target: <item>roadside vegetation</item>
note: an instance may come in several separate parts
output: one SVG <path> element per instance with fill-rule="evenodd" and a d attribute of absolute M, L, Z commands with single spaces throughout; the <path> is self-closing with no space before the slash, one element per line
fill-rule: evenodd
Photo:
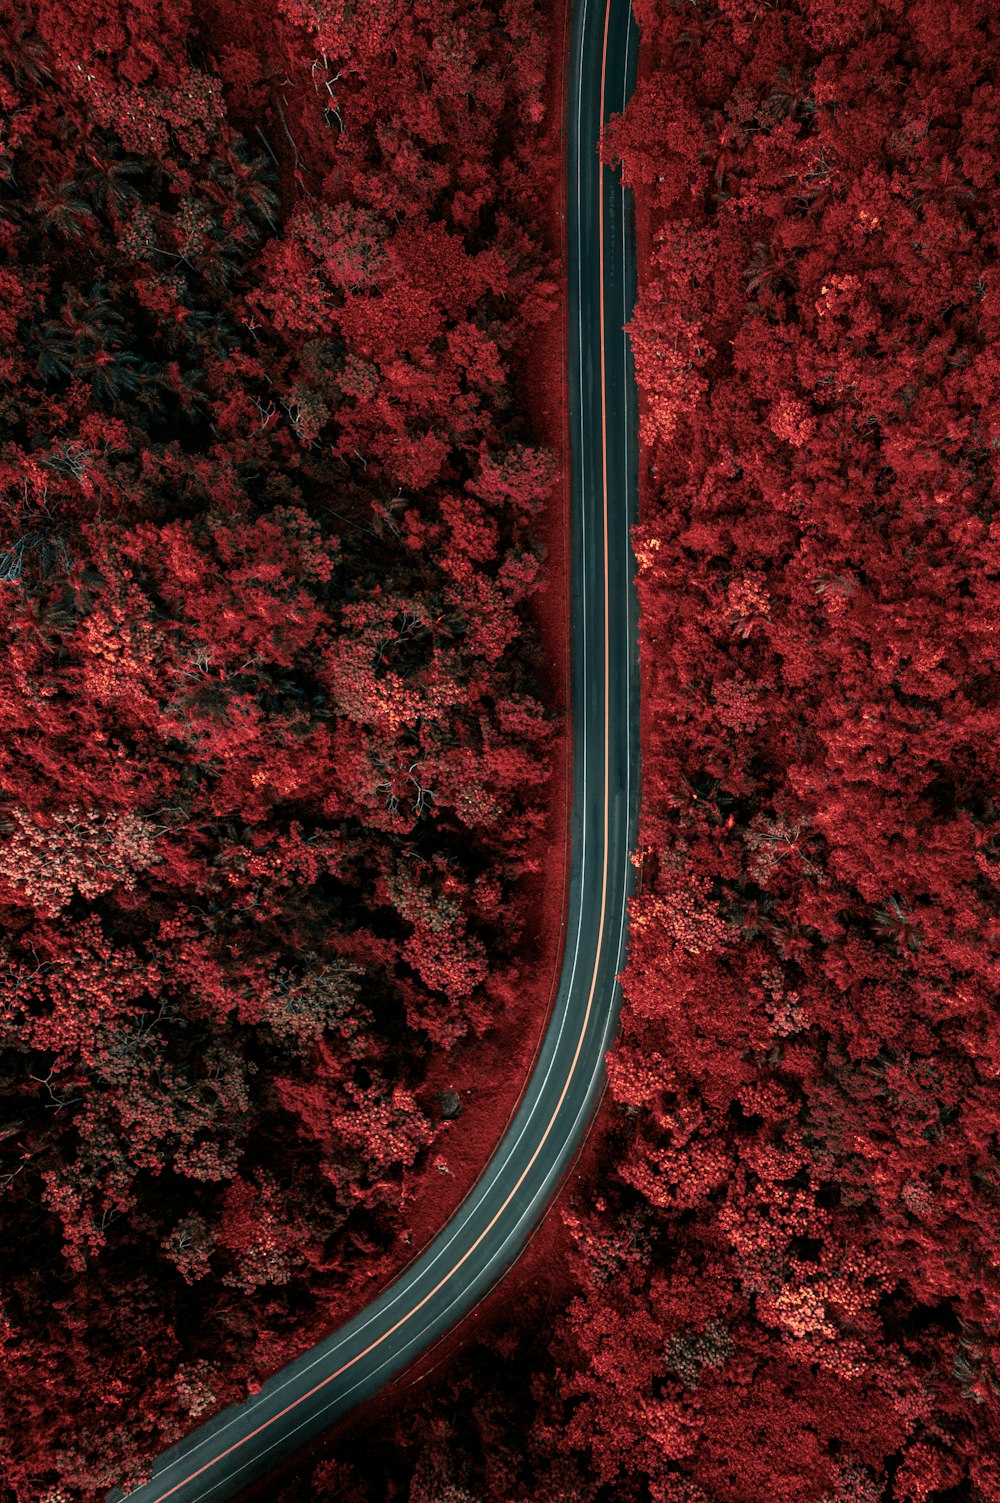
<path fill-rule="evenodd" d="M 557 272 L 537 226 L 554 175 L 547 140 L 548 18 L 531 4 L 201 5 L 43 0 L 0 8 L 0 702 L 0 1185 L 5 1253 L 0 1278 L 0 1497 L 29 1503 L 98 1498 L 214 1409 L 234 1400 L 354 1309 L 414 1251 L 413 1202 L 425 1231 L 457 1183 L 450 1163 L 470 1066 L 512 1020 L 533 1039 L 544 1009 L 523 976 L 540 965 L 525 887 L 552 832 L 548 796 L 560 732 L 532 612 L 562 478 L 523 397 L 526 357 L 558 322 Z M 499 1129 L 519 1080 L 516 1046 L 495 1079 Z"/>

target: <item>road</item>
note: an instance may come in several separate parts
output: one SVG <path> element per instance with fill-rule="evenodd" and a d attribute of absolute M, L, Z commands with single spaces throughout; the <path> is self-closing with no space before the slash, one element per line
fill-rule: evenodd
<path fill-rule="evenodd" d="M 619 995 L 616 978 L 624 963 L 627 897 L 631 891 L 638 802 L 638 613 L 629 533 L 637 506 L 637 413 L 630 354 L 623 330 L 634 295 L 635 262 L 630 201 L 615 174 L 599 165 L 597 143 L 602 121 L 621 110 L 634 82 L 639 37 L 627 0 L 574 0 L 568 93 L 566 210 L 569 296 L 569 386 L 572 458 L 571 581 L 573 774 L 570 887 L 564 959 L 552 1015 L 519 1109 L 477 1184 L 432 1244 L 364 1311 L 267 1382 L 257 1395 L 211 1420 L 159 1457 L 152 1479 L 127 1495 L 131 1503 L 211 1503 L 232 1498 L 391 1380 L 475 1306 L 511 1266 L 550 1205 L 576 1154 L 603 1092 L 605 1054 L 616 1028 Z"/>

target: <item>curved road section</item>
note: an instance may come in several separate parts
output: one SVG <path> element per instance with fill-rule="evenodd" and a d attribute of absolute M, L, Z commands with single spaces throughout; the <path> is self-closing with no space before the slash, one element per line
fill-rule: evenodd
<path fill-rule="evenodd" d="M 127 1495 L 131 1503 L 212 1503 L 233 1498 L 400 1373 L 477 1304 L 517 1259 L 569 1169 L 603 1091 L 605 1053 L 615 1031 L 636 831 L 638 796 L 638 616 L 630 535 L 637 504 L 637 414 L 630 354 L 623 328 L 634 300 L 634 253 L 631 203 L 616 174 L 599 163 L 597 145 L 603 121 L 621 111 L 633 86 L 639 39 L 628 0 L 575 0 L 567 109 L 567 203 L 572 484 L 571 573 L 573 777 L 570 895 L 561 979 L 550 1022 L 518 1112 L 477 1184 L 434 1242 L 362 1313 L 269 1380 L 255 1396 L 212 1419 L 158 1458 L 152 1479 Z"/>

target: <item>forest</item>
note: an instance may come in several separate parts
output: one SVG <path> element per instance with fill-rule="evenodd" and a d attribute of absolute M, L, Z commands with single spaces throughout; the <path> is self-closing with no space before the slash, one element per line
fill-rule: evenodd
<path fill-rule="evenodd" d="M 527 353 L 559 341 L 559 267 L 540 209 L 558 181 L 548 98 L 551 16 L 529 0 L 275 7 L 96 0 L 0 4 L 0 622 L 0 929 L 0 1159 L 5 1255 L 0 1278 L 0 1494 L 6 1503 L 78 1503 L 140 1476 L 159 1450 L 308 1346 L 402 1266 L 458 1184 L 451 1144 L 472 1129 L 460 1084 L 504 1025 L 537 1034 L 538 927 L 529 913 L 532 881 L 555 838 L 561 715 L 536 604 L 562 488 L 559 436 L 528 401 Z"/>
<path fill-rule="evenodd" d="M 93 1503 L 201 1417 L 246 1392 L 396 1267 L 445 1178 L 441 1061 L 486 1048 L 533 965 L 526 883 L 550 840 L 560 720 L 537 612 L 565 457 L 540 411 L 528 353 L 559 327 L 560 272 L 550 220 L 563 10 L 527 0 L 279 0 L 265 19 L 223 0 L 192 7 L 111 0 L 3 0 L 2 310 L 0 879 L 2 1160 L 7 1255 L 0 1287 L 2 1503 Z M 642 38 L 639 86 L 602 145 L 636 195 L 639 298 L 630 329 L 641 399 L 641 520 L 636 532 L 644 699 L 642 827 L 620 1037 L 608 1060 L 609 1090 L 575 1176 L 515 1271 L 451 1343 L 270 1490 L 289 1503 L 1000 1503 L 1000 904 L 1000 611 L 997 66 L 1000 18 L 988 0 L 633 0 Z"/>
<path fill-rule="evenodd" d="M 282 1493 L 283 1502 L 555 1503 L 997 1503 L 1000 1498 L 1000 1018 L 998 715 L 1000 616 L 998 317 L 997 10 L 985 1 L 790 0 L 635 0 L 642 36 L 640 85 L 604 143 L 637 195 L 640 294 L 631 329 L 642 402 L 643 512 L 637 534 L 645 711 L 640 893 L 634 904 L 621 1038 L 609 1058 L 609 1094 L 588 1153 L 586 1184 L 564 1191 L 547 1243 L 435 1373 L 356 1430 L 379 1441 L 376 1460 L 358 1461 L 358 1440 L 342 1441 Z"/>

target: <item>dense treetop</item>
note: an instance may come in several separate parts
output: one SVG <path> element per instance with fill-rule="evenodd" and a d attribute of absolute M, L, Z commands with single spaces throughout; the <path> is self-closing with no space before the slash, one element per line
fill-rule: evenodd
<path fill-rule="evenodd" d="M 531 162 L 544 109 L 548 35 L 529 4 L 284 7 L 250 20 L 225 6 L 40 3 L 0 8 L 0 699 L 0 1171 L 7 1256 L 0 1280 L 0 1404 L 5 1498 L 97 1498 L 200 1418 L 294 1354 L 406 1256 L 407 1205 L 432 1163 L 440 1116 L 420 1087 L 430 1057 L 488 1029 L 504 1011 L 523 921 L 517 884 L 544 818 L 552 724 L 540 695 L 527 605 L 543 563 L 538 522 L 557 472 L 526 413 L 518 375 L 534 330 L 556 312 L 551 266 L 536 224 L 547 164 Z"/>

